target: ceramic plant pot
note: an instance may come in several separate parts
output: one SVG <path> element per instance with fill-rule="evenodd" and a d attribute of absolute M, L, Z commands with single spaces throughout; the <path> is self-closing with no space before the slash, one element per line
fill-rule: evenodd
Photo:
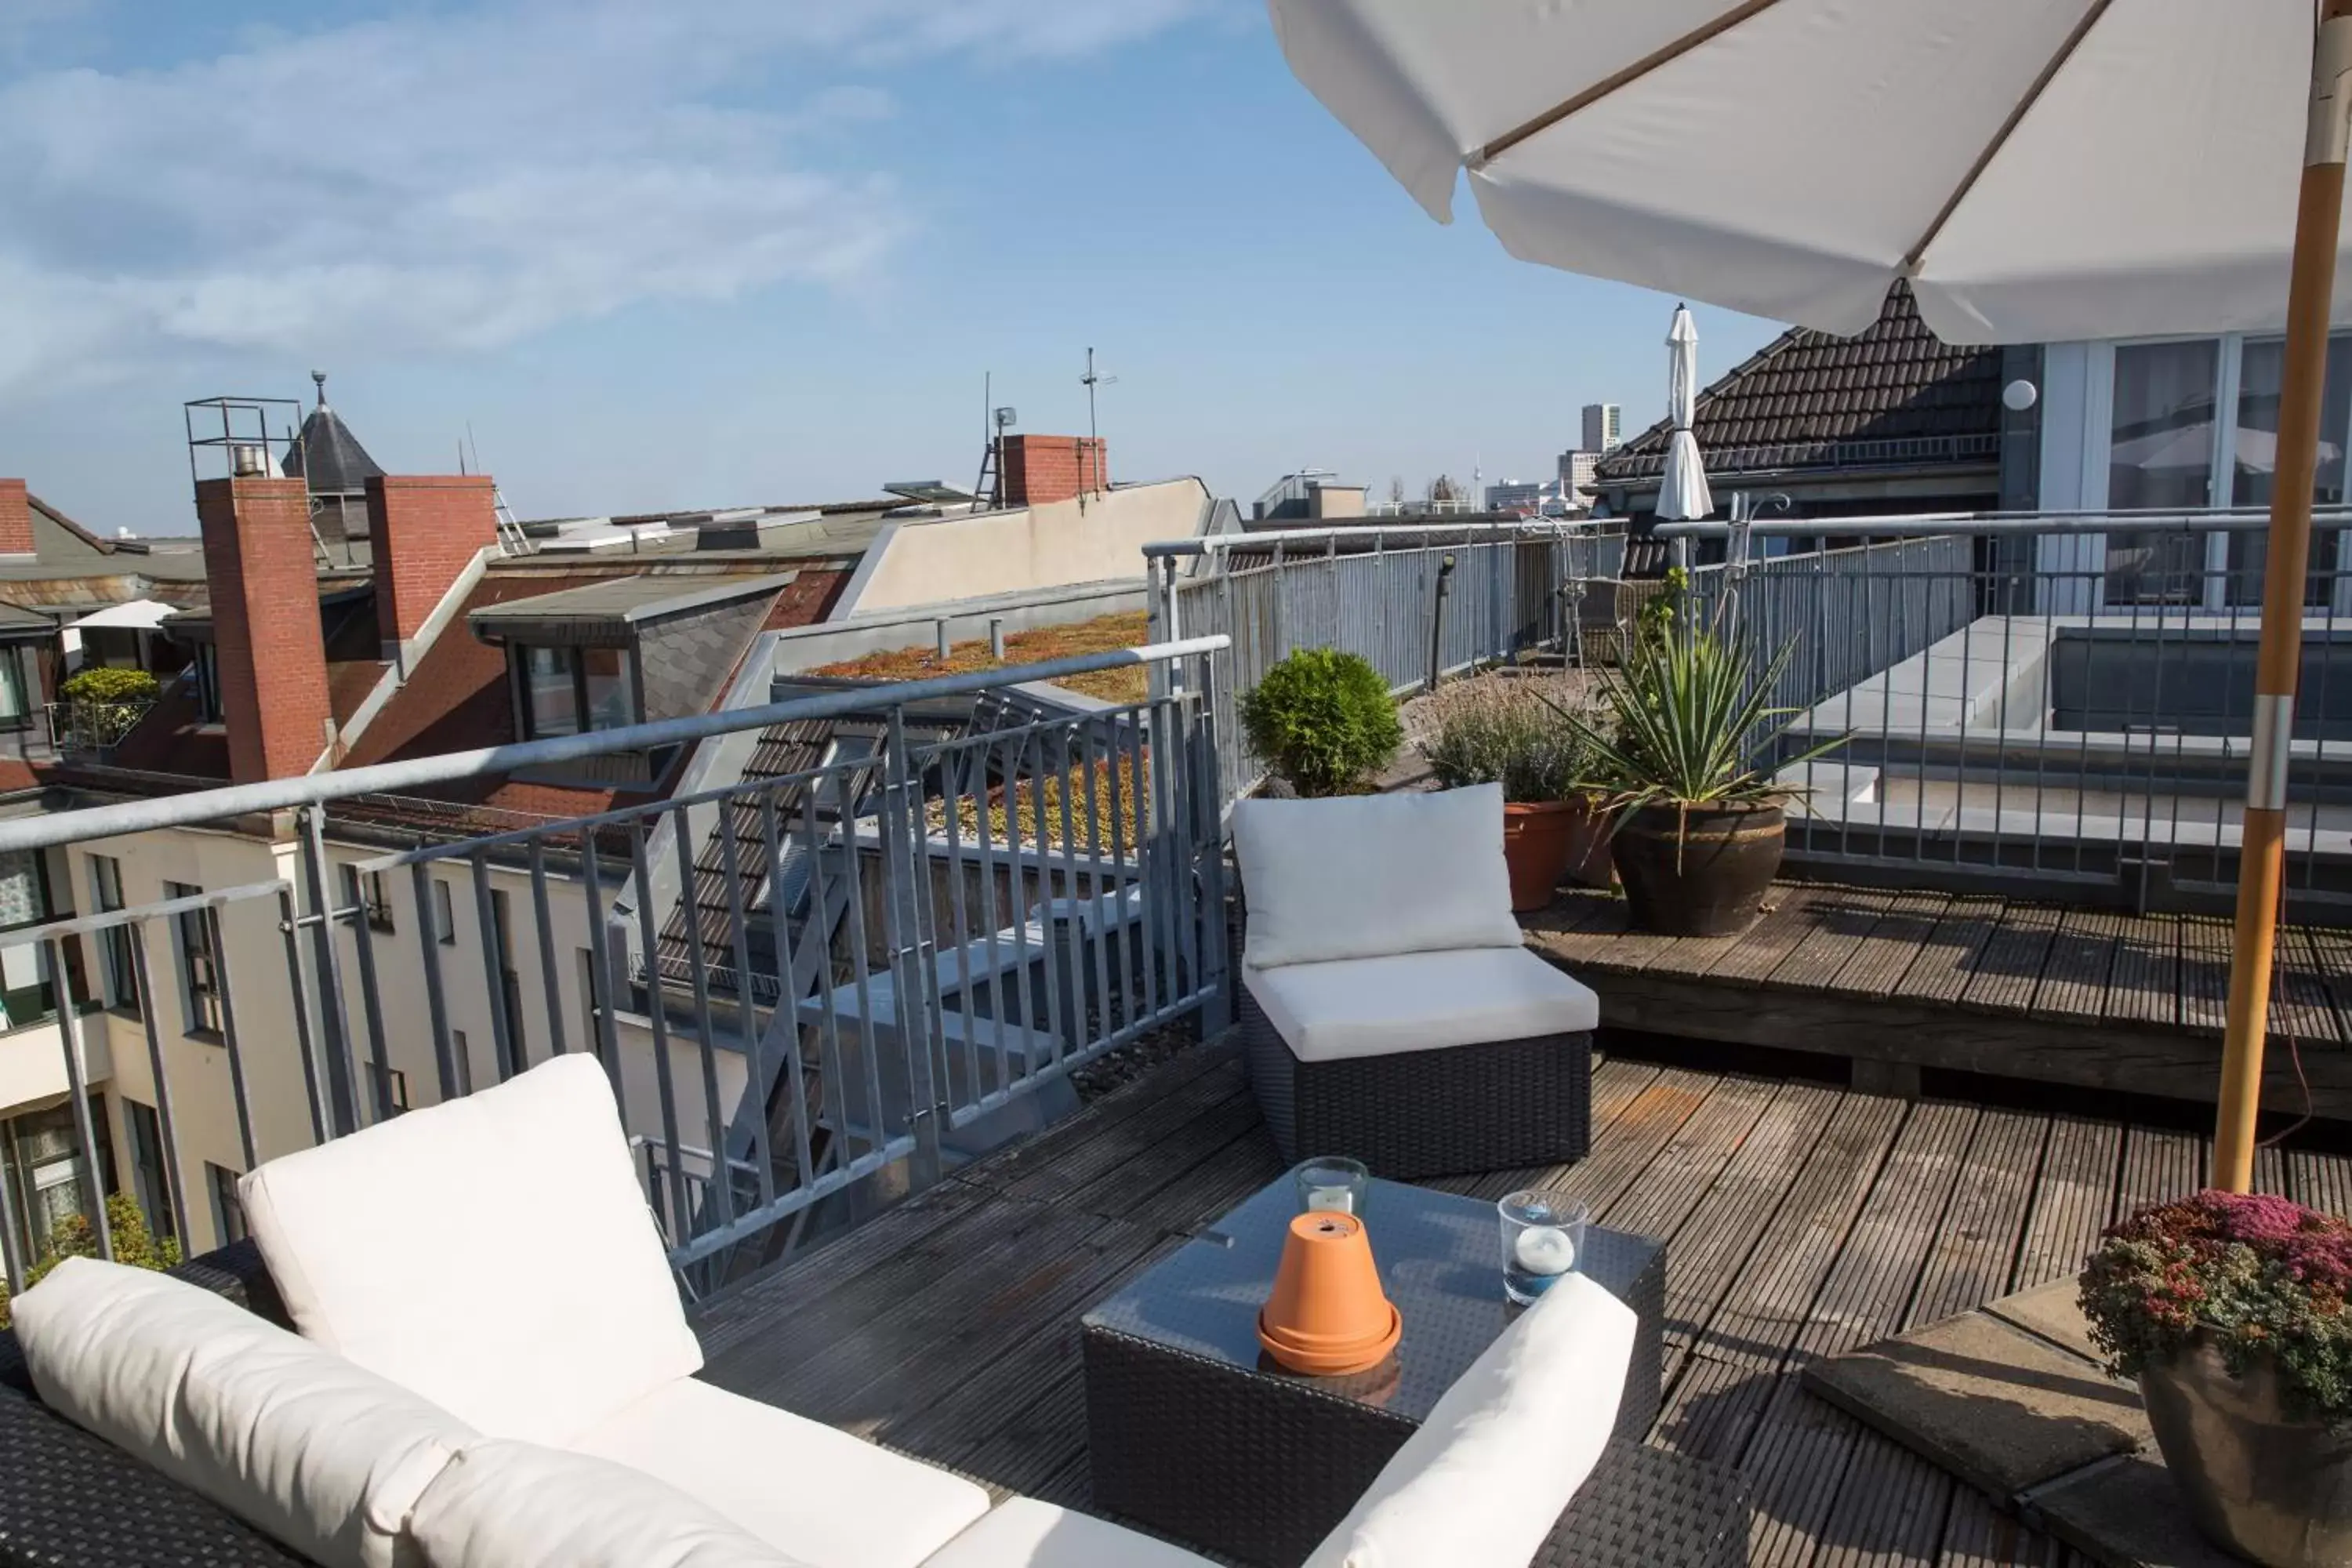
<path fill-rule="evenodd" d="M 2143 1403 L 2167 1468 L 2198 1528 L 2217 1544 L 2265 1568 L 2346 1568 L 2352 1563 L 2352 1431 L 2334 1430 L 2323 1422 L 2291 1418 L 2285 1412 L 2274 1364 L 2259 1358 L 2242 1377 L 2231 1373 L 2216 1346 L 2202 1338 L 2164 1366 L 2147 1368 L 2140 1376 Z"/>
<path fill-rule="evenodd" d="M 1669 935 L 1707 936 L 1735 934 L 1752 921 L 1780 863 L 1786 830 L 1780 805 L 1683 807 L 1665 805 L 1637 807 L 1620 824 L 1611 844 L 1612 858 L 1623 886 L 1634 923 L 1644 931 Z"/>
<path fill-rule="evenodd" d="M 1503 830 L 1505 858 L 1509 877 L 1511 906 L 1515 912 L 1529 912 L 1549 905 L 1568 868 L 1580 814 L 1590 815 L 1580 802 L 1506 803 Z"/>

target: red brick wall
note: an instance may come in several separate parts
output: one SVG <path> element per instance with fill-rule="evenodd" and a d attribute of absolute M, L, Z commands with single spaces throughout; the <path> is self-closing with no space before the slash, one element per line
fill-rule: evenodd
<path fill-rule="evenodd" d="M 330 702 L 307 490 L 299 478 L 209 479 L 197 485 L 196 500 L 215 636 L 220 692 L 234 783 L 246 783 L 306 773 L 326 748 Z"/>
<path fill-rule="evenodd" d="M 1034 435 L 1004 437 L 1001 453 L 1007 505 L 1012 506 L 1041 505 L 1073 499 L 1083 491 L 1105 490 L 1109 484 L 1105 444 L 1098 438 Z"/>
<path fill-rule="evenodd" d="M 412 639 L 467 564 L 496 539 L 494 481 L 488 476 L 383 476 L 368 479 L 366 492 L 378 624 L 386 641 Z"/>
<path fill-rule="evenodd" d="M 31 554 L 35 549 L 26 481 L 20 479 L 0 479 L 0 554 Z"/>

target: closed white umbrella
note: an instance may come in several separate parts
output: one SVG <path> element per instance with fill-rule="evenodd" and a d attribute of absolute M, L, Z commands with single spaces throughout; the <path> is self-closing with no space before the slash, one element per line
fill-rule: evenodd
<path fill-rule="evenodd" d="M 2327 324 L 2352 310 L 2352 289 L 2341 290 L 2344 168 L 2352 111 L 2352 0 L 1268 0 L 1292 70 L 1436 218 L 1447 222 L 1465 172 L 1486 224 L 1513 255 L 1832 331 L 1856 333 L 1875 319 L 1889 286 L 1908 279 L 1926 323 L 1948 342 L 2032 342 L 2285 329 L 2285 349 L 2215 1168 L 2217 1184 L 2248 1189 L 2285 826 L 2285 792 Z"/>
<path fill-rule="evenodd" d="M 1662 520 L 1683 521 L 1703 520 L 1712 514 L 1713 503 L 1698 444 L 1694 430 L 1697 382 L 1697 333 L 1687 306 L 1677 305 L 1668 334 L 1671 433 L 1655 515 Z"/>

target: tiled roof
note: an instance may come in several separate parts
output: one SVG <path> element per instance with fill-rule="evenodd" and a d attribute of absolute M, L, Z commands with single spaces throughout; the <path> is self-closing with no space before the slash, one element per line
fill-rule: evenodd
<path fill-rule="evenodd" d="M 1908 284 L 1895 285 L 1876 322 L 1857 336 L 1844 338 L 1808 329 L 1791 329 L 1705 390 L 1697 399 L 1694 428 L 1710 474 L 1815 468 L 1991 462 L 1998 457 L 2002 350 L 1950 346 L 1937 339 L 1919 317 Z M 1601 483 L 1633 481 L 1658 474 L 1671 428 L 1663 419 L 1599 462 L 1595 475 Z"/>

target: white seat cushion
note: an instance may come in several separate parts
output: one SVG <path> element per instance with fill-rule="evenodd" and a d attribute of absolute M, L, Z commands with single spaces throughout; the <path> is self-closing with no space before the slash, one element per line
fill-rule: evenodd
<path fill-rule="evenodd" d="M 1303 1568 L 1525 1568 L 1601 1458 L 1612 1434 L 1635 1334 L 1636 1314 L 1602 1287 L 1581 1274 L 1561 1279 L 1475 1362 L 1393 1457 L 1349 1514 L 1311 1554 Z"/>
<path fill-rule="evenodd" d="M 443 1405 L 487 1435 L 559 1444 L 662 1385 L 696 1372 L 702 1361 L 637 1179 L 604 1072 L 592 1056 L 560 1056 L 501 1085 L 265 1164 L 244 1178 L 239 1188 L 253 1236 L 301 1334 Z"/>
<path fill-rule="evenodd" d="M 1234 805 L 1232 834 L 1247 902 L 1246 963 L 1258 968 L 1447 949 L 1519 946 L 1522 937 L 1511 910 L 1508 875 L 1503 853 L 1503 797 L 1499 784 L 1454 790 L 1301 801 L 1244 799 Z"/>
<path fill-rule="evenodd" d="M 14 1304 L 14 1325 L 37 1391 L 58 1412 L 326 1568 L 389 1568 L 414 1561 L 400 1550 L 400 1534 L 418 1496 L 475 1433 L 445 1410 L 196 1286 L 152 1272 L 84 1258 L 68 1258 Z"/>
<path fill-rule="evenodd" d="M 425 1568 L 808 1568 L 807 1564 L 742 1531 L 701 1503 L 652 1477 L 587 1456 L 517 1441 L 489 1439 L 465 1448 L 416 1502 L 410 1529 Z"/>
<path fill-rule="evenodd" d="M 789 1412 L 689 1379 L 666 1386 L 570 1445 L 581 1451 L 640 1469 L 686 1492 L 745 1531 L 817 1568 L 913 1568 L 988 1510 L 988 1494 L 969 1481 Z"/>
<path fill-rule="evenodd" d="M 1292 965 L 1267 970 L 1244 967 L 1244 984 L 1296 1057 L 1304 1061 L 1328 1061 L 1593 1029 L 1598 1022 L 1598 999 L 1591 991 L 1537 955 L 1517 947 L 1471 949 Z"/>
<path fill-rule="evenodd" d="M 1013 1498 L 998 1507 L 925 1563 L 924 1568 L 1213 1568 L 1209 1559 L 1107 1521 L 1029 1499 Z"/>

